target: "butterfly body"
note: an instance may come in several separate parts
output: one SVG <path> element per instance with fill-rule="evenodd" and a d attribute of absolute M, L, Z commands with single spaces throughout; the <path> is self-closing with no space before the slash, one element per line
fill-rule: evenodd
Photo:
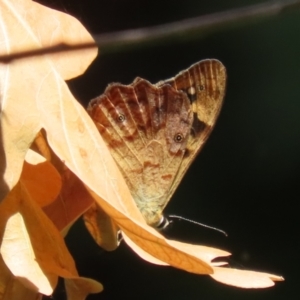
<path fill-rule="evenodd" d="M 179 73 L 176 77 L 158 83 L 154 85 L 143 79 L 137 77 L 131 85 L 124 85 L 116 83 L 109 85 L 103 94 L 90 102 L 88 111 L 95 123 L 125 179 L 135 201 L 148 224 L 154 226 L 158 224 L 162 217 L 162 212 L 181 180 L 184 174 L 205 141 L 214 124 L 220 109 L 225 90 L 226 75 L 224 66 L 218 60 L 205 60 L 197 63 L 185 71 Z"/>

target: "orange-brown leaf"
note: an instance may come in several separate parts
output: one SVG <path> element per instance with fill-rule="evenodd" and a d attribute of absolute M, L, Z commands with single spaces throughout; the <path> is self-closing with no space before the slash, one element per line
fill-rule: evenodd
<path fill-rule="evenodd" d="M 69 170 L 65 169 L 62 175 L 62 188 L 60 192 L 55 201 L 48 205 L 42 208 L 46 214 L 60 231 L 68 229 L 69 225 L 73 224 L 94 202 L 94 200 L 87 191 L 82 182 Z"/>
<path fill-rule="evenodd" d="M 21 176 L 23 185 L 27 190 L 27 192 L 31 197 L 40 207 L 48 205 L 54 201 L 59 193 L 62 185 L 60 175 L 50 162 L 45 161 L 42 157 L 33 151 L 29 150 L 26 155 Z"/>

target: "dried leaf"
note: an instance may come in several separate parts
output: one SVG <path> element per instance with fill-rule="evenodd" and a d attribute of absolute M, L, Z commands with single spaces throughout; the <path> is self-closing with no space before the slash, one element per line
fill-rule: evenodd
<path fill-rule="evenodd" d="M 23 185 L 26 186 L 27 192 L 31 197 L 39 206 L 43 206 L 48 205 L 54 201 L 59 193 L 62 185 L 60 175 L 50 162 L 45 161 L 43 157 L 34 152 L 29 149 L 26 155 L 21 177 Z"/>
<path fill-rule="evenodd" d="M 250 271 L 246 270 L 242 270 L 227 268 L 214 267 L 214 274 L 210 276 L 219 282 L 238 287 L 243 288 L 263 288 L 270 287 L 274 285 L 274 281 L 283 281 L 284 279 L 280 276 L 274 276 L 276 275 L 260 272 Z"/>
<path fill-rule="evenodd" d="M 94 200 L 87 191 L 82 182 L 69 170 L 66 168 L 62 174 L 62 188 L 58 196 L 55 201 L 48 205 L 43 207 L 43 210 L 52 221 L 55 225 L 59 231 L 67 231 L 70 225 L 74 223 L 94 202 Z"/>
<path fill-rule="evenodd" d="M 61 108 L 58 103 L 65 101 L 75 101 L 68 89 L 63 79 L 68 79 L 82 73 L 97 53 L 94 49 L 61 55 L 57 54 L 49 54 L 45 56 L 34 57 L 16 61 L 7 65 L 2 64 L 0 68 L 1 104 L 2 115 L 1 124 L 2 155 L 0 157 L 0 165 L 4 175 L 0 187 L 0 199 L 3 199 L 6 194 L 17 182 L 20 175 L 25 155 L 30 145 L 41 128 L 49 126 L 54 130 L 61 131 L 63 127 L 50 126 L 50 123 L 54 124 L 56 117 L 60 117 Z M 0 54 L 5 54 L 17 51 L 38 49 L 49 44 L 60 42 L 77 43 L 81 41 L 91 42 L 92 38 L 77 20 L 72 17 L 57 11 L 44 7 L 37 3 L 27 0 L 18 0 L 14 1 L 4 1 L 0 2 L 1 26 L 0 36 L 1 42 Z M 68 32 L 73 32 L 69 36 Z M 45 106 L 45 102 L 50 102 Z"/>

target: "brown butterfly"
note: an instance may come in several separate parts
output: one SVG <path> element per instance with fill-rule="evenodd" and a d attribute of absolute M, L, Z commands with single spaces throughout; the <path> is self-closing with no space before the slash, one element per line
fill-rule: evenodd
<path fill-rule="evenodd" d="M 117 83 L 110 84 L 102 95 L 92 100 L 87 108 L 89 113 L 110 150 L 112 155 L 125 179 L 133 197 L 138 207 L 148 224 L 155 227 L 159 225 L 163 218 L 162 211 L 172 196 L 188 168 L 199 152 L 209 135 L 215 123 L 221 108 L 225 91 L 226 79 L 226 69 L 220 61 L 212 59 L 207 59 L 199 62 L 170 79 L 153 84 L 144 79 L 136 78 L 132 84 L 124 85 Z"/>

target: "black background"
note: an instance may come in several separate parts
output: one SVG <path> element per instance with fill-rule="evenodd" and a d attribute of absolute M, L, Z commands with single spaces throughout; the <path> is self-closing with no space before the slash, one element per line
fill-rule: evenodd
<path fill-rule="evenodd" d="M 105 289 L 102 293 L 90 296 L 88 300 L 125 298 L 160 299 L 296 299 L 298 295 L 297 286 L 299 265 L 298 216 L 300 155 L 300 10 L 294 10 L 266 19 L 253 18 L 252 22 L 238 22 L 229 27 L 221 27 L 216 31 L 165 43 L 152 43 L 101 54 L 84 75 L 69 82 L 75 97 L 85 105 L 92 98 L 102 93 L 109 82 L 131 83 L 137 75 L 154 83 L 173 76 L 193 63 L 206 58 L 217 58 L 223 62 L 228 71 L 228 83 L 224 106 L 216 126 L 206 145 L 189 170 L 165 211 L 222 228 L 228 232 L 228 238 L 183 222 L 175 223 L 171 233 L 178 239 L 222 248 L 233 253 L 232 266 L 268 272 L 284 276 L 286 280 L 269 289 L 255 290 L 245 290 L 223 285 L 206 276 L 199 276 L 169 267 L 156 266 L 143 261 L 123 243 L 115 252 L 107 253 L 97 247 L 82 225 L 82 221 L 76 222 L 66 239 L 81 276 L 91 277 L 103 283 Z M 40 2 L 76 16 L 92 34 L 96 34 L 160 24 L 192 17 L 263 2 L 264 1 L 184 0 L 141 1 L 131 0 L 49 0 Z M 64 290 L 61 286 L 52 299 L 64 299 Z"/>

